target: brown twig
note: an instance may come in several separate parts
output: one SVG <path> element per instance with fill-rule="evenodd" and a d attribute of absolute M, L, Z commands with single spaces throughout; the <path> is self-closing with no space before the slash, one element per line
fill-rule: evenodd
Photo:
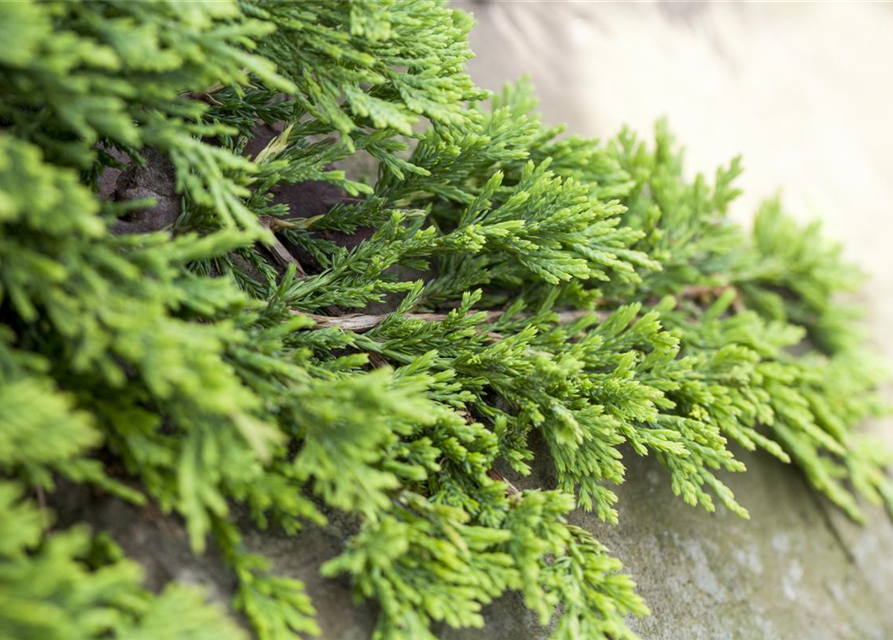
<path fill-rule="evenodd" d="M 723 285 L 714 286 L 706 285 L 692 285 L 686 286 L 680 296 L 686 298 L 699 299 L 705 302 L 710 298 L 716 299 L 728 291 L 732 291 L 734 295 L 731 306 L 737 315 L 746 311 L 740 291 L 733 285 Z"/>
<path fill-rule="evenodd" d="M 492 467 L 485 472 L 490 478 L 496 481 L 503 482 L 506 486 L 506 496 L 511 499 L 521 495 L 521 492 L 509 481 Z M 477 422 L 468 409 L 463 408 L 456 411 L 456 412 L 463 417 L 470 424 Z"/>
<path fill-rule="evenodd" d="M 308 317 L 314 321 L 314 329 L 338 328 L 356 333 L 364 333 L 373 329 L 383 323 L 391 314 L 358 314 L 336 315 L 341 312 L 338 308 L 326 307 L 326 310 L 334 315 L 320 315 L 293 310 L 294 314 Z M 718 286 L 692 285 L 684 289 L 678 296 L 689 298 L 704 298 L 710 296 L 717 297 L 727 290 L 732 289 L 737 294 L 731 306 L 736 314 L 745 311 L 737 290 L 732 285 Z M 558 325 L 566 325 L 595 312 L 602 321 L 611 313 L 603 311 L 567 310 L 558 312 Z M 405 313 L 402 317 L 406 319 L 429 322 L 441 322 L 448 319 L 449 313 Z M 379 353 L 369 353 L 370 364 L 375 368 L 387 365 L 387 359 Z M 504 315 L 504 311 L 490 310 L 485 312 L 483 323 L 493 323 Z M 497 343 L 503 339 L 502 335 L 493 331 L 485 332 L 491 343 Z M 514 316 L 521 319 L 532 317 L 531 313 L 524 313 Z M 473 310 L 469 313 L 477 313 Z"/>
<path fill-rule="evenodd" d="M 43 488 L 38 485 L 35 489 L 41 521 L 41 527 L 44 533 L 50 532 L 50 521 L 45 492 Z"/>
<path fill-rule="evenodd" d="M 685 298 L 696 298 L 708 296 L 712 296 L 717 297 L 723 293 L 727 288 L 726 286 L 702 285 L 686 285 L 680 295 Z"/>
<path fill-rule="evenodd" d="M 736 314 L 746 311 L 739 290 L 733 285 L 729 284 L 727 285 L 687 285 L 675 297 L 679 298 L 697 300 L 705 304 L 711 299 L 718 298 L 727 291 L 733 291 L 735 295 L 731 305 Z M 661 299 L 655 296 L 648 299 L 647 303 L 651 305 L 657 304 Z"/>
<path fill-rule="evenodd" d="M 375 315 L 371 314 L 351 314 L 333 317 L 295 311 L 294 313 L 308 317 L 315 322 L 315 329 L 331 328 L 336 327 L 346 331 L 352 331 L 356 333 L 364 333 L 378 326 L 392 314 Z M 449 314 L 437 313 L 405 313 L 402 317 L 409 320 L 414 320 L 430 322 L 441 322 L 448 318 Z M 569 310 L 557 312 L 559 324 L 567 324 L 594 313 L 586 310 Z M 504 315 L 505 311 L 485 311 L 484 323 L 494 322 Z M 495 341 L 502 339 L 502 335 L 492 332 L 488 332 Z M 517 314 L 518 318 L 531 318 L 533 314 Z M 604 312 L 595 312 L 604 317 Z"/>
<path fill-rule="evenodd" d="M 315 322 L 314 329 L 337 328 L 363 334 L 379 325 L 392 314 L 351 314 L 336 316 L 327 316 L 297 311 L 292 312 L 306 316 Z M 703 298 L 709 296 L 717 297 L 729 289 L 736 291 L 736 299 L 732 306 L 736 312 L 741 312 L 744 307 L 740 304 L 738 292 L 732 285 L 718 286 L 692 285 L 687 287 L 678 296 L 685 298 Z M 416 320 L 430 322 L 441 322 L 448 318 L 448 313 L 407 313 L 402 316 L 409 320 Z M 594 312 L 585 310 L 567 310 L 558 312 L 558 324 L 568 324 Z M 492 323 L 502 317 L 506 312 L 497 310 L 485 311 L 484 323 Z M 514 316 L 520 319 L 530 318 L 533 314 L 524 313 Z M 610 312 L 596 311 L 600 318 L 605 319 Z M 493 338 L 497 340 L 503 337 L 490 331 Z M 473 310 L 468 313 L 478 313 Z"/>
<path fill-rule="evenodd" d="M 510 482 L 498 472 L 491 468 L 486 473 L 491 479 L 502 482 L 506 485 L 506 496 L 511 497 L 516 495 L 520 495 L 521 492 Z"/>
<path fill-rule="evenodd" d="M 275 235 L 277 228 L 275 221 L 277 219 L 267 216 L 263 216 L 258 219 L 261 225 L 274 232 L 272 235 L 272 242 L 266 247 L 270 252 L 278 263 L 283 267 L 288 268 L 290 265 L 295 267 L 295 276 L 301 278 L 308 276 L 300 262 L 292 255 Z"/>
<path fill-rule="evenodd" d="M 284 229 L 290 229 L 295 228 L 296 225 L 287 220 L 272 216 L 262 215 L 257 218 L 261 225 L 273 231 L 274 233 Z"/>
<path fill-rule="evenodd" d="M 378 353 L 369 351 L 367 355 L 368 355 L 369 363 L 373 369 L 381 368 L 389 364 L 386 358 L 382 355 Z"/>

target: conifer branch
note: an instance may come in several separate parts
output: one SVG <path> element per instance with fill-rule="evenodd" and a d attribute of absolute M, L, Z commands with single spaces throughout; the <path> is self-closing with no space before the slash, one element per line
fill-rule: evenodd
<path fill-rule="evenodd" d="M 716 473 L 744 470 L 728 440 L 799 465 L 814 486 L 857 520 L 863 516 L 856 494 L 893 505 L 889 456 L 856 428 L 878 410 L 878 376 L 868 365 L 850 313 L 833 296 L 855 286 L 855 271 L 815 226 L 799 227 L 773 201 L 761 208 L 750 236 L 726 219 L 740 162 L 690 181 L 664 123 L 649 147 L 626 130 L 606 145 L 540 125 L 528 83 L 511 86 L 489 103 L 464 71 L 471 18 L 436 1 L 339 2 L 51 3 L 0 1 L 0 87 L 0 566 L 0 594 L 0 637 L 146 638 L 244 638 L 240 625 L 187 586 L 146 593 L 136 567 L 111 542 L 76 527 L 43 531 L 44 492 L 88 484 L 132 502 L 181 515 L 196 553 L 212 534 L 238 582 L 235 604 L 261 640 L 293 640 L 318 631 L 310 593 L 244 546 L 245 528 L 274 524 L 288 535 L 324 519 L 318 504 L 364 523 L 322 572 L 347 575 L 358 595 L 380 601 L 376 638 L 430 638 L 435 621 L 457 628 L 484 626 L 484 605 L 515 589 L 556 640 L 634 638 L 624 616 L 648 614 L 631 581 L 589 532 L 566 524 L 577 506 L 616 522 L 614 486 L 626 478 L 621 445 L 660 460 L 674 493 L 690 504 L 748 515 Z M 520 492 L 493 469 L 528 472 L 535 430 L 555 463 L 558 489 Z M 99 201 L 96 182 L 118 155 L 141 159 L 123 171 L 115 202 Z M 363 153 L 375 181 L 353 181 L 336 165 Z M 258 122 L 281 124 L 281 132 L 263 147 Z M 395 294 L 405 296 L 392 314 L 369 311 Z M 308 274 L 287 245 L 319 264 L 320 273 Z M 298 331 L 304 316 L 325 331 Z M 146 195 L 156 199 L 155 209 L 135 209 Z M 412 152 L 398 133 L 420 138 Z M 412 312 L 430 304 L 453 313 Z M 235 503 L 253 525 L 229 513 Z M 121 467 L 134 483 L 115 480 Z"/>

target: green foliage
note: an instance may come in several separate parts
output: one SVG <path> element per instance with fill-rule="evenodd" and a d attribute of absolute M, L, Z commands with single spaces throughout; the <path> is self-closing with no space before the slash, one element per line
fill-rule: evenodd
<path fill-rule="evenodd" d="M 169 638 L 177 640 L 242 640 L 246 636 L 220 607 L 206 605 L 201 591 L 171 584 L 161 594 L 153 595 L 140 588 L 142 572 L 137 563 L 121 558 L 120 549 L 102 537 L 92 540 L 87 530 L 79 527 L 44 536 L 46 514 L 41 512 L 29 501 L 23 501 L 21 486 L 3 481 L 0 485 L 0 508 L 4 516 L 0 523 L 0 620 L 0 638 L 27 640 L 56 640 L 92 638 Z"/>
<path fill-rule="evenodd" d="M 627 455 L 654 455 L 666 469 L 673 491 L 689 504 L 747 514 L 720 477 L 744 469 L 728 442 L 799 465 L 814 486 L 856 519 L 863 517 L 857 494 L 893 509 L 890 455 L 855 427 L 884 409 L 872 393 L 881 377 L 863 353 L 851 311 L 834 299 L 858 280 L 815 226 L 798 228 L 773 201 L 761 208 L 751 237 L 726 218 L 741 163 L 718 170 L 714 181 L 684 178 L 681 155 L 662 123 L 651 148 L 626 130 L 608 144 L 566 136 L 539 123 L 530 86 L 523 82 L 490 99 L 464 74 L 470 18 L 437 2 L 212 2 L 0 2 L 0 439 L 0 638 L 242 638 L 238 625 L 194 589 L 174 584 L 155 595 L 140 588 L 140 572 L 105 535 L 54 522 L 38 498 L 77 483 L 182 517 L 196 554 L 212 540 L 235 577 L 234 605 L 261 640 L 281 640 L 319 634 L 314 607 L 301 582 L 275 573 L 268 560 L 244 547 L 246 527 L 275 528 L 291 536 L 336 514 L 356 528 L 342 554 L 323 565 L 325 576 L 349 576 L 358 596 L 378 602 L 377 639 L 432 638 L 437 626 L 483 626 L 482 607 L 513 590 L 557 639 L 632 639 L 626 616 L 648 614 L 619 563 L 592 536 L 565 519 L 576 506 L 616 523 L 614 486 L 624 481 Z M 493 469 L 528 474 L 537 439 L 555 464 L 558 486 L 518 491 Z M 100 184 L 116 169 L 170 179 L 109 197 Z M 336 205 L 301 214 L 309 185 L 344 194 Z M 127 233 L 130 222 L 155 215 L 165 205 L 176 214 L 147 232 Z M 377 175 L 348 176 L 340 162 L 370 160 Z M 276 127 L 273 139 L 260 139 L 258 123 Z"/>

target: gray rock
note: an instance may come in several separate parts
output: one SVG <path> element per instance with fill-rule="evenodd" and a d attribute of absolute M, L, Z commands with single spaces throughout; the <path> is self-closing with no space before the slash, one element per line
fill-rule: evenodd
<path fill-rule="evenodd" d="M 750 467 L 748 473 L 723 476 L 752 517 L 744 521 L 721 507 L 713 514 L 689 506 L 671 494 L 667 475 L 655 459 L 639 458 L 626 449 L 628 480 L 618 488 L 620 524 L 613 527 L 582 511 L 572 513 L 572 522 L 593 532 L 623 562 L 652 611 L 652 616 L 629 621 L 643 640 L 738 640 L 763 639 L 860 640 L 893 638 L 893 608 L 889 607 L 893 575 L 887 559 L 893 556 L 893 527 L 878 510 L 870 512 L 873 520 L 867 528 L 852 523 L 808 487 L 798 471 L 761 454 L 736 453 Z M 206 585 L 213 599 L 229 602 L 235 582 L 213 547 L 201 558 L 191 555 L 183 527 L 175 518 L 127 506 L 114 499 L 88 497 L 83 491 L 78 499 L 90 501 L 79 509 L 67 508 L 67 515 L 87 518 L 94 527 L 108 531 L 146 569 L 148 585 L 157 589 L 170 580 Z M 325 528 L 311 527 L 292 538 L 273 531 L 252 531 L 246 536 L 246 546 L 271 558 L 275 572 L 302 580 L 316 607 L 323 640 L 364 640 L 370 637 L 377 611 L 374 603 L 355 603 L 347 580 L 321 578 L 319 565 L 338 554 L 353 526 L 335 520 Z M 519 596 L 510 593 L 487 608 L 485 629 L 437 629 L 438 636 L 447 640 L 504 640 L 548 638 L 548 634 L 525 609 Z M 540 449 L 531 476 L 521 477 L 502 472 L 519 489 L 554 486 L 554 473 L 545 451 Z"/>

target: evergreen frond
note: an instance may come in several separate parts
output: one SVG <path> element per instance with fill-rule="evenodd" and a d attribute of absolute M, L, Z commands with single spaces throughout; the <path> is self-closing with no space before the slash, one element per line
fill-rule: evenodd
<path fill-rule="evenodd" d="M 0 2 L 0 429 L 0 638 L 187 638 L 247 638 L 247 632 L 195 588 L 172 584 L 156 595 L 142 589 L 140 570 L 103 534 L 59 525 L 33 498 L 82 484 L 183 518 L 195 554 L 212 540 L 236 579 L 233 605 L 260 640 L 284 640 L 319 634 L 311 593 L 244 546 L 246 529 L 274 527 L 290 536 L 337 513 L 357 526 L 324 573 L 349 579 L 357 596 L 379 603 L 376 639 L 433 638 L 437 626 L 481 627 L 485 605 L 514 590 L 555 639 L 634 639 L 627 617 L 649 613 L 618 561 L 588 532 L 567 523 L 576 506 L 617 522 L 615 487 L 625 480 L 629 455 L 655 455 L 675 493 L 689 504 L 747 514 L 720 477 L 745 470 L 729 442 L 799 466 L 811 483 L 855 519 L 864 517 L 860 496 L 893 510 L 892 457 L 856 427 L 886 409 L 874 393 L 884 375 L 865 354 L 854 315 L 834 297 L 858 284 L 857 272 L 815 226 L 799 227 L 774 200 L 761 207 L 750 235 L 726 217 L 742 166 L 737 158 L 710 179 L 684 177 L 681 152 L 661 122 L 651 146 L 626 130 L 608 142 L 570 137 L 540 123 L 530 83 L 523 81 L 492 98 L 465 73 L 471 17 L 431 0 L 262 2 Z M 519 491 L 495 469 L 529 474 L 536 438 L 556 468 L 557 486 Z"/>

